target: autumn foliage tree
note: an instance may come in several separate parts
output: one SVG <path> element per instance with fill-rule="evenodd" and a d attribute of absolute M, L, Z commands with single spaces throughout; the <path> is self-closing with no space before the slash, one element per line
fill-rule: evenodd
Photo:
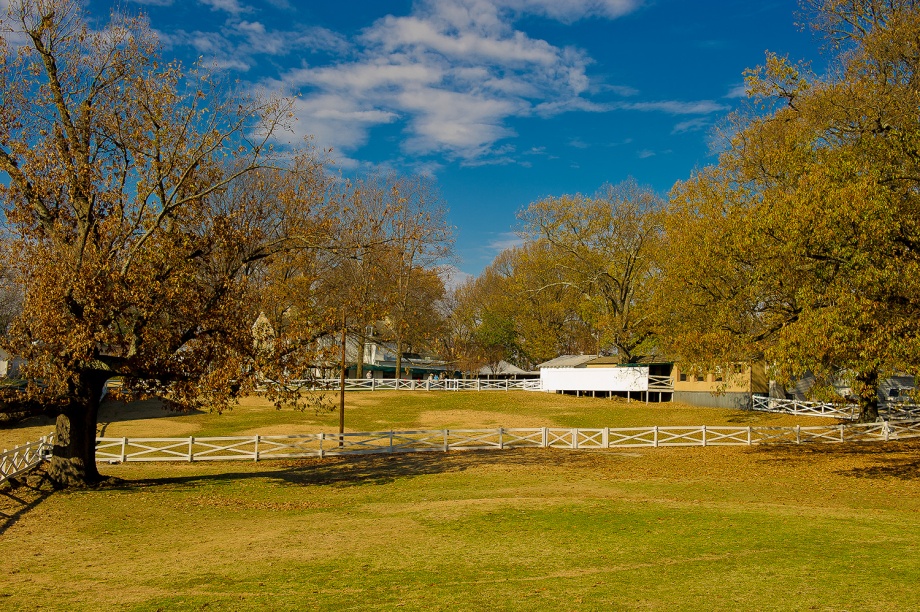
<path fill-rule="evenodd" d="M 251 327 L 256 315 L 252 281 L 258 264 L 291 245 L 314 209 L 315 182 L 323 180 L 321 165 L 310 153 L 287 155 L 283 171 L 269 143 L 291 115 L 286 101 L 248 98 L 218 86 L 208 75 L 196 72 L 191 77 L 177 64 L 161 60 L 159 42 L 144 20 L 114 12 L 109 22 L 98 30 L 88 27 L 77 0 L 13 0 L 3 18 L 0 45 L 0 164 L 0 202 L 11 247 L 3 252 L 3 266 L 12 269 L 24 291 L 21 314 L 13 321 L 3 348 L 26 359 L 31 396 L 41 397 L 58 416 L 50 475 L 66 485 L 99 480 L 94 458 L 97 410 L 106 380 L 123 376 L 126 392 L 161 394 L 177 404 L 223 403 L 243 385 L 253 349 Z M 255 189 L 274 181 L 269 172 L 285 172 L 287 186 L 267 198 L 250 198 L 240 180 L 249 176 Z"/>
<path fill-rule="evenodd" d="M 599 348 L 611 348 L 627 363 L 649 354 L 653 350 L 654 328 L 649 305 L 655 281 L 656 263 L 661 236 L 659 214 L 664 202 L 652 189 L 641 186 L 631 178 L 617 185 L 608 185 L 591 197 L 578 194 L 546 198 L 531 204 L 520 216 L 525 225 L 524 232 L 530 241 L 543 240 L 553 248 L 553 265 L 560 273 L 557 279 L 550 279 L 543 288 L 564 287 L 579 298 L 581 316 L 593 328 Z"/>
<path fill-rule="evenodd" d="M 877 418 L 877 389 L 880 378 L 896 372 L 918 373 L 920 361 L 920 240 L 920 71 L 920 5 L 911 0 L 823 0 L 811 3 L 815 27 L 826 36 L 834 55 L 828 75 L 818 76 L 784 58 L 769 54 L 765 66 L 747 73 L 752 109 L 732 123 L 718 166 L 702 170 L 674 190 L 667 229 L 669 259 L 664 265 L 671 298 L 681 307 L 670 320 L 674 350 L 693 360 L 761 356 L 771 363 L 778 379 L 789 382 L 809 370 L 825 381 L 842 377 L 858 397 L 864 421 Z"/>

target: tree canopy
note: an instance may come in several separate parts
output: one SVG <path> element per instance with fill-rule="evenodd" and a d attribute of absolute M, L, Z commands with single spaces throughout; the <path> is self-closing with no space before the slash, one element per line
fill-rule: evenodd
<path fill-rule="evenodd" d="M 920 87 L 920 14 L 914 1 L 828 0 L 815 3 L 815 27 L 825 34 L 835 55 L 828 75 L 811 75 L 805 66 L 771 54 L 763 67 L 746 73 L 752 104 L 747 114 L 737 114 L 728 129 L 727 146 L 716 167 L 706 168 L 674 188 L 667 226 L 668 258 L 665 268 L 670 298 L 683 306 L 670 317 L 673 350 L 691 359 L 762 357 L 774 366 L 775 375 L 786 382 L 811 371 L 824 381 L 842 377 L 860 400 L 863 419 L 877 417 L 876 393 L 879 377 L 896 372 L 917 373 L 920 361 L 918 247 L 920 156 Z"/>

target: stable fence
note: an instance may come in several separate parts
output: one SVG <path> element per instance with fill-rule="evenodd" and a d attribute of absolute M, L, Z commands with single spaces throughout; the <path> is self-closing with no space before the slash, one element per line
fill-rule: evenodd
<path fill-rule="evenodd" d="M 498 391 L 521 390 L 538 391 L 542 389 L 541 381 L 537 379 L 516 380 L 498 379 L 425 379 L 421 380 L 397 379 L 355 378 L 357 379 L 345 379 L 345 391 L 354 391 L 402 390 L 449 391 L 461 391 L 465 390 L 480 391 Z M 338 378 L 324 378 L 322 379 L 301 380 L 291 381 L 289 386 L 301 389 L 328 390 L 339 390 L 342 380 Z"/>
<path fill-rule="evenodd" d="M 97 438 L 96 461 L 109 463 L 182 461 L 186 462 L 240 460 L 248 461 L 441 451 L 518 449 L 523 448 L 591 449 L 680 447 L 747 446 L 757 445 L 862 442 L 877 442 L 920 437 L 920 419 L 880 421 L 876 423 L 773 427 L 683 426 L 615 428 L 518 428 L 419 430 L 377 432 L 172 438 Z M 53 435 L 0 453 L 0 484 L 32 469 L 50 457 Z"/>
<path fill-rule="evenodd" d="M 517 428 L 424 430 L 347 433 L 328 433 L 276 436 L 244 436 L 169 438 L 101 438 L 97 440 L 96 458 L 101 462 L 184 461 L 263 460 L 437 451 L 514 449 L 519 448 L 600 449 L 654 447 L 715 446 L 737 446 L 895 440 L 920 436 L 920 419 L 861 424 L 779 427 L 732 427 L 726 426 L 603 428 Z"/>
<path fill-rule="evenodd" d="M 855 404 L 838 404 L 774 398 L 759 396 L 752 396 L 752 410 L 806 416 L 830 417 L 839 419 L 856 420 L 859 416 L 859 406 Z M 882 418 L 900 420 L 920 419 L 920 406 L 914 404 L 898 403 L 884 403 L 879 405 L 879 413 Z"/>
<path fill-rule="evenodd" d="M 36 467 L 45 460 L 50 452 L 53 441 L 53 433 L 40 439 L 15 448 L 11 450 L 4 450 L 0 457 L 0 484 Z"/>

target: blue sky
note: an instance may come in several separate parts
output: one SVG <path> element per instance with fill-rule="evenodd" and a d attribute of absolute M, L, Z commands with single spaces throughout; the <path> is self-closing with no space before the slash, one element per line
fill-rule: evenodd
<path fill-rule="evenodd" d="M 199 57 L 248 86 L 297 95 L 297 133 L 313 134 L 319 147 L 332 147 L 339 168 L 345 175 L 381 168 L 427 173 L 436 178 L 456 229 L 457 266 L 466 273 L 478 274 L 503 247 L 515 242 L 516 212 L 541 196 L 593 192 L 605 182 L 615 183 L 631 176 L 665 194 L 675 182 L 688 177 L 693 169 L 713 162 L 711 130 L 742 98 L 743 69 L 761 64 L 767 50 L 820 63 L 820 39 L 795 24 L 802 20 L 797 0 L 355 0 L 298 2 L 294 0 L 128 0 L 128 10 L 144 10 L 164 41 L 167 55 L 188 62 Z M 89 1 L 90 11 L 104 16 L 112 3 Z"/>

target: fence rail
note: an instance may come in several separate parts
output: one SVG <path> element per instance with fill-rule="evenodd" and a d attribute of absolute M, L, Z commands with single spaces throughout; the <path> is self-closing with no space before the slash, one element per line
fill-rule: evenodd
<path fill-rule="evenodd" d="M 459 391 L 463 390 L 484 391 L 497 391 L 520 390 L 538 391 L 543 388 L 540 379 L 511 380 L 505 379 L 427 379 L 419 380 L 397 379 L 356 378 L 345 380 L 345 391 L 411 390 L 440 391 Z M 341 380 L 337 378 L 325 378 L 323 379 L 291 381 L 290 385 L 296 388 L 326 390 L 336 390 L 340 388 Z"/>
<path fill-rule="evenodd" d="M 126 462 L 181 461 L 263 460 L 460 450 L 493 450 L 523 448 L 597 449 L 654 447 L 719 446 L 735 446 L 886 441 L 920 437 L 920 419 L 883 421 L 876 423 L 781 427 L 683 426 L 615 428 L 515 428 L 420 430 L 292 435 L 167 438 L 97 438 L 96 462 L 122 463 Z M 36 467 L 48 458 L 53 441 L 53 433 L 41 439 L 4 452 L 0 456 L 0 484 Z"/>
<path fill-rule="evenodd" d="M 819 426 L 761 427 L 702 426 L 696 427 L 574 428 L 515 428 L 419 430 L 381 432 L 329 433 L 277 436 L 240 436 L 197 438 L 101 438 L 97 440 L 96 457 L 101 462 L 260 460 L 436 451 L 531 448 L 596 449 L 652 447 L 711 446 L 736 446 L 770 444 L 795 444 L 861 441 L 886 441 L 920 436 L 920 420 L 848 424 Z"/>
<path fill-rule="evenodd" d="M 15 448 L 11 450 L 4 450 L 0 457 L 0 484 L 36 467 L 46 459 L 52 445 L 53 433 L 40 439 Z"/>
<path fill-rule="evenodd" d="M 752 406 L 754 410 L 761 411 L 808 416 L 828 417 L 841 419 L 856 420 L 859 416 L 859 406 L 855 404 L 839 404 L 805 401 L 754 396 Z M 900 403 L 888 403 L 879 405 L 879 414 L 887 419 L 907 420 L 920 418 L 920 406 L 912 404 Z"/>

